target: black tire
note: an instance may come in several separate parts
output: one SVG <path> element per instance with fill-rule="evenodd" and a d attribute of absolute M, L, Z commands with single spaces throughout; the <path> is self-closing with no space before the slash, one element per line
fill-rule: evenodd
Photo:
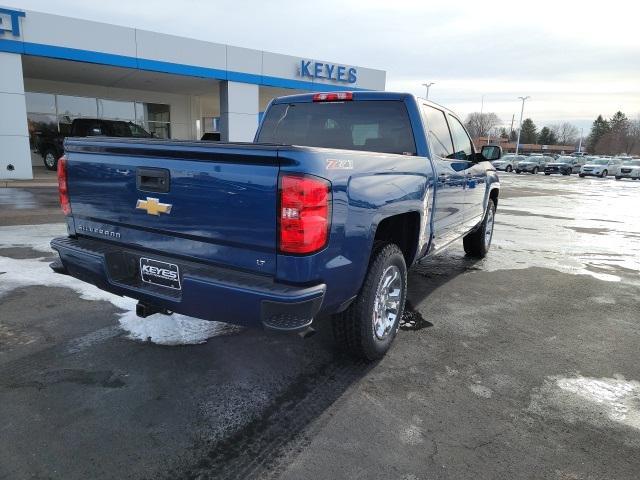
<path fill-rule="evenodd" d="M 477 258 L 484 258 L 488 252 L 490 248 L 493 232 L 493 224 L 495 217 L 495 213 L 496 209 L 494 201 L 490 199 L 483 219 L 481 225 L 474 231 L 466 235 L 463 239 L 464 252 L 468 255 Z M 491 222 L 489 237 L 487 242 L 487 229 Z"/>
<path fill-rule="evenodd" d="M 515 170 L 516 174 L 520 174 L 521 172 L 521 171 L 516 169 L 516 172 Z"/>
<path fill-rule="evenodd" d="M 407 269 L 404 257 L 397 245 L 383 243 L 375 246 L 362 287 L 358 295 L 351 305 L 342 313 L 334 315 L 332 320 L 334 338 L 339 347 L 350 355 L 372 361 L 383 357 L 389 349 L 398 331 L 399 323 L 403 313 L 406 298 L 407 284 Z M 396 267 L 400 278 L 400 286 L 399 302 L 394 323 L 382 338 L 377 335 L 375 329 L 375 305 L 376 297 L 385 273 L 392 267 Z"/>
<path fill-rule="evenodd" d="M 571 170 L 566 170 L 562 172 L 562 175 L 569 175 L 571 174 Z"/>
<path fill-rule="evenodd" d="M 42 156 L 44 165 L 48 170 L 55 171 L 57 170 L 57 165 L 59 157 L 54 149 L 48 149 L 44 151 Z"/>
<path fill-rule="evenodd" d="M 600 176 L 602 178 L 604 178 L 608 176 L 608 172 L 605 168 L 605 170 L 603 170 Z"/>
<path fill-rule="evenodd" d="M 533 171 L 531 172 L 535 175 L 537 175 L 538 171 L 538 167 L 534 167 Z"/>
<path fill-rule="evenodd" d="M 507 165 L 505 169 L 506 170 L 504 171 L 509 173 L 513 171 L 513 169 L 511 165 Z"/>
<path fill-rule="evenodd" d="M 543 173 L 548 176 L 551 175 L 551 174 L 547 172 Z"/>
<path fill-rule="evenodd" d="M 621 180 L 621 177 L 619 176 L 615 176 L 615 180 Z"/>
<path fill-rule="evenodd" d="M 583 174 L 579 174 L 580 179 L 581 178 L 584 178 L 586 176 Z"/>

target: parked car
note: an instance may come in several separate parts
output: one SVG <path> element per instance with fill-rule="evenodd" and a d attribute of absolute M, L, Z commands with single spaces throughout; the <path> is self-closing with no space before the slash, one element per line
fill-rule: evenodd
<path fill-rule="evenodd" d="M 505 155 L 499 160 L 491 162 L 495 168 L 500 171 L 510 172 L 516 169 L 518 162 L 524 160 L 526 157 L 523 155 Z"/>
<path fill-rule="evenodd" d="M 627 178 L 634 180 L 640 179 L 640 159 L 630 159 L 628 160 L 624 160 L 620 166 L 619 172 L 615 177 L 616 180 Z"/>
<path fill-rule="evenodd" d="M 407 267 L 426 255 L 439 252 L 461 237 L 467 255 L 484 258 L 490 248 L 500 184 L 491 162 L 501 156 L 500 146 L 485 146 L 478 152 L 459 118 L 448 109 L 403 93 L 359 91 L 294 95 L 275 99 L 268 107 L 253 144 L 155 141 L 151 139 L 68 138 L 58 172 L 62 208 L 67 217 L 68 235 L 50 242 L 61 258 L 52 268 L 114 293 L 138 299 L 137 315 L 176 312 L 200 318 L 284 331 L 305 331 L 316 319 L 330 316 L 336 341 L 353 354 L 372 360 L 385 354 L 397 333 L 407 294 Z"/>
<path fill-rule="evenodd" d="M 553 162 L 553 158 L 548 156 L 536 155 L 532 155 L 519 162 L 516 167 L 516 173 L 520 173 L 523 172 L 536 174 L 540 171 L 543 171 L 547 163 Z"/>
<path fill-rule="evenodd" d="M 580 177 L 591 176 L 597 176 L 603 178 L 609 175 L 617 175 L 619 171 L 621 163 L 621 159 L 609 158 L 586 157 L 586 163 L 581 167 L 579 175 Z"/>
<path fill-rule="evenodd" d="M 581 157 L 561 156 L 554 161 L 548 163 L 544 168 L 545 175 L 557 174 L 568 175 L 579 172 L 581 167 L 584 161 Z"/>
<path fill-rule="evenodd" d="M 55 134 L 43 133 L 36 137 L 36 150 L 42 157 L 46 168 L 50 170 L 56 170 L 58 159 L 63 155 L 63 143 L 66 136 L 75 137 L 102 136 L 117 137 L 146 138 L 153 137 L 151 134 L 135 123 L 126 121 L 89 118 L 77 118 L 72 121 L 68 136 L 57 132 Z"/>

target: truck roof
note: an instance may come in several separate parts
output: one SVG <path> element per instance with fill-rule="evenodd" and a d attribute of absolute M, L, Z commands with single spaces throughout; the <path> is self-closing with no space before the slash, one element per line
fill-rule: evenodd
<path fill-rule="evenodd" d="M 413 95 L 408 93 L 377 91 L 352 91 L 353 100 L 403 100 L 409 97 L 413 97 Z M 326 92 L 311 92 L 302 94 L 290 95 L 274 98 L 273 103 L 285 103 L 294 102 L 301 103 L 312 102 L 314 96 L 318 93 L 328 93 Z"/>
<path fill-rule="evenodd" d="M 457 116 L 453 111 L 439 104 L 414 95 L 410 93 L 404 92 L 374 91 L 355 91 L 350 92 L 353 96 L 353 101 L 366 100 L 390 100 L 403 101 L 407 99 L 412 99 L 417 103 L 419 102 L 427 104 Z M 292 103 L 290 102 L 301 103 L 312 103 L 314 95 L 319 93 L 326 94 L 332 92 L 311 92 L 309 93 L 299 94 L 277 97 L 272 100 L 272 104 Z"/>

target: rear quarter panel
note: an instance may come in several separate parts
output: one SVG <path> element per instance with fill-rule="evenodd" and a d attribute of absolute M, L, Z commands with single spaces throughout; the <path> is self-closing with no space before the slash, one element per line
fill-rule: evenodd
<path fill-rule="evenodd" d="M 424 157 L 324 149 L 298 149 L 280 150 L 281 172 L 312 174 L 329 180 L 332 185 L 332 216 L 329 245 L 319 253 L 305 257 L 279 254 L 277 260 L 277 279 L 288 282 L 323 282 L 328 285 L 323 310 L 335 310 L 341 303 L 357 294 L 366 272 L 377 226 L 384 218 L 408 212 L 417 212 L 421 219 L 421 236 L 427 241 L 430 236 L 430 211 L 434 178 L 430 160 Z"/>

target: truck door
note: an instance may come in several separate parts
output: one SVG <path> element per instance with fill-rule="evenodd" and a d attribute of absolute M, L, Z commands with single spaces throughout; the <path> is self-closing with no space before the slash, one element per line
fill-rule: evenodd
<path fill-rule="evenodd" d="M 489 166 L 487 162 L 479 162 L 474 164 L 471 160 L 475 150 L 472 142 L 461 122 L 450 113 L 447 116 L 452 136 L 455 156 L 460 162 L 465 162 L 466 181 L 465 200 L 465 212 L 464 217 L 465 231 L 469 228 L 474 226 L 481 220 L 484 213 L 484 200 L 486 189 L 486 171 Z"/>
<path fill-rule="evenodd" d="M 422 109 L 427 139 L 435 170 L 436 180 L 436 192 L 433 210 L 434 248 L 438 248 L 446 245 L 458 237 L 464 220 L 464 202 L 466 175 L 465 171 L 468 166 L 468 162 L 455 159 L 451 135 L 444 112 L 429 105 L 423 104 Z"/>

